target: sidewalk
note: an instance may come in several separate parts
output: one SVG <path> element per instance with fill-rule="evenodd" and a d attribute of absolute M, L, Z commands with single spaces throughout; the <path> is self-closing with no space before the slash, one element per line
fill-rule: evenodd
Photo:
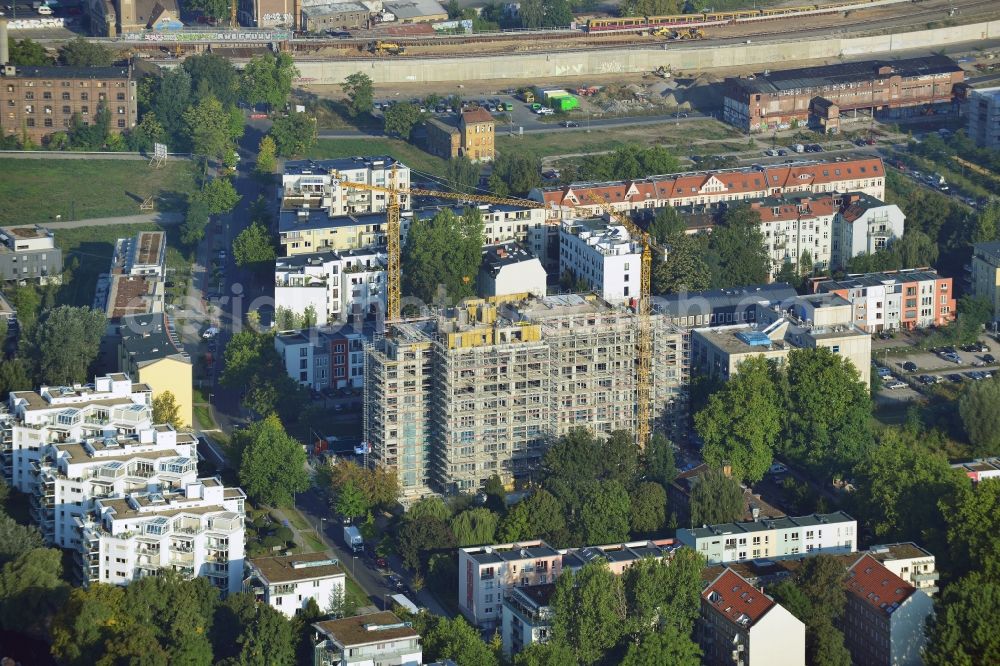
<path fill-rule="evenodd" d="M 59 229 L 130 224 L 155 223 L 161 225 L 175 225 L 183 222 L 184 217 L 181 213 L 160 211 L 152 213 L 117 217 L 94 218 L 81 220 L 45 222 L 44 227 Z"/>

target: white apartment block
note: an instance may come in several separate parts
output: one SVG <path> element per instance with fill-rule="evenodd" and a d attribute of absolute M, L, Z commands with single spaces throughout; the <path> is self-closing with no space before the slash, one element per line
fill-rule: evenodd
<path fill-rule="evenodd" d="M 572 278 L 585 281 L 593 291 L 610 303 L 618 304 L 638 298 L 641 294 L 642 243 L 632 237 L 624 225 L 610 224 L 600 220 L 575 220 L 561 222 L 560 234 L 559 272 L 569 274 Z"/>
<path fill-rule="evenodd" d="M 383 612 L 320 622 L 313 624 L 315 630 L 313 642 L 315 666 L 420 666 L 424 663 L 419 634 L 414 630 L 409 622 L 404 622 L 392 612 Z"/>
<path fill-rule="evenodd" d="M 618 576 L 638 560 L 646 558 L 668 559 L 677 547 L 675 539 L 661 539 L 556 550 L 543 541 L 538 539 L 521 542 L 458 548 L 459 609 L 470 622 L 482 628 L 496 627 L 502 620 L 504 595 L 516 588 L 528 590 L 552 583 L 566 570 L 577 571 L 588 563 L 599 559 L 604 560 L 611 571 Z"/>
<path fill-rule="evenodd" d="M 952 278 L 943 277 L 932 270 L 914 270 L 850 275 L 840 280 L 814 281 L 814 290 L 819 293 L 840 295 L 852 304 L 854 324 L 867 332 L 903 329 L 909 330 L 934 326 L 945 326 L 955 319 L 957 310 Z"/>
<path fill-rule="evenodd" d="M 978 297 L 986 299 L 991 305 L 994 321 L 1000 320 L 1000 241 L 990 241 L 974 244 L 971 263 L 966 268 L 971 274 L 968 278 L 973 294 Z"/>
<path fill-rule="evenodd" d="M 558 219 L 567 211 L 571 212 L 582 207 L 595 216 L 601 215 L 605 206 L 621 211 L 714 204 L 746 201 L 794 193 L 812 194 L 861 192 L 880 200 L 885 198 L 885 172 L 881 158 L 863 158 L 834 162 L 809 162 L 797 164 L 752 167 L 651 176 L 630 181 L 584 183 L 534 189 L 528 197 L 545 204 L 550 218 Z M 594 197 L 606 203 L 602 204 L 593 201 Z"/>
<path fill-rule="evenodd" d="M 124 585 L 144 576 L 156 575 L 165 570 L 172 570 L 188 578 L 205 577 L 225 594 L 239 593 L 243 587 L 245 530 L 244 523 L 246 494 L 239 488 L 225 488 L 217 477 L 200 479 L 185 485 L 183 489 L 168 492 L 132 494 L 119 498 L 98 498 L 90 515 L 77 520 L 81 539 L 75 555 L 82 581 L 86 584 L 95 582 Z"/>
<path fill-rule="evenodd" d="M 701 612 L 696 632 L 703 651 L 703 663 L 712 666 L 805 666 L 805 626 L 801 621 L 741 576 L 727 568 L 713 580 L 701 594 Z"/>
<path fill-rule="evenodd" d="M 340 388 L 362 388 L 364 381 L 365 360 L 364 347 L 371 338 L 371 333 L 345 327 L 336 329 L 326 329 L 314 328 L 301 331 L 279 332 L 275 337 L 275 348 L 284 361 L 286 371 L 290 377 L 302 385 L 321 391 L 327 387 Z"/>
<path fill-rule="evenodd" d="M 405 502 L 435 492 L 476 492 L 494 473 L 507 480 L 526 477 L 538 465 L 548 442 L 575 427 L 588 427 L 603 437 L 622 429 L 636 432 L 636 356 L 638 329 L 635 313 L 612 306 L 598 297 L 570 294 L 496 305 L 474 300 L 431 319 L 393 324 L 392 332 L 366 349 L 365 388 L 365 440 L 371 445 L 373 462 L 396 470 Z M 654 343 L 650 410 L 655 419 L 666 432 L 678 428 L 686 409 L 687 359 L 684 335 L 662 316 L 651 316 Z"/>
<path fill-rule="evenodd" d="M 550 640 L 553 612 L 549 604 L 556 585 L 549 583 L 525 587 L 511 587 L 503 594 L 502 611 L 501 636 L 504 654 L 510 658 L 535 643 L 545 643 Z"/>
<path fill-rule="evenodd" d="M 1000 149 L 1000 87 L 971 89 L 965 107 L 967 122 L 967 132 L 970 139 L 975 142 L 978 146 L 994 150 Z"/>
<path fill-rule="evenodd" d="M 244 592 L 254 594 L 257 600 L 270 606 L 290 618 L 305 608 L 310 600 L 314 600 L 321 611 L 327 611 L 339 600 L 344 599 L 346 575 L 338 560 L 329 558 L 325 553 L 310 553 L 297 555 L 253 558 L 247 561 L 246 577 L 243 584 Z"/>
<path fill-rule="evenodd" d="M 509 242 L 483 247 L 483 257 L 477 280 L 477 291 L 480 296 L 487 299 L 531 295 L 541 298 L 547 294 L 547 274 L 538 258 L 516 243 Z"/>
<path fill-rule="evenodd" d="M 851 192 L 840 197 L 840 210 L 837 216 L 833 241 L 831 262 L 834 269 L 844 269 L 850 259 L 862 254 L 871 255 L 886 247 L 893 241 L 903 236 L 905 225 L 905 216 L 897 205 L 884 203 L 882 200 L 865 193 Z"/>
<path fill-rule="evenodd" d="M 831 244 L 837 208 L 833 197 L 789 197 L 785 198 L 771 198 L 753 202 L 750 207 L 760 215 L 760 227 L 772 266 L 772 276 L 777 275 L 787 260 L 793 266 L 798 267 L 804 253 L 808 252 L 814 269 L 829 270 L 831 259 Z"/>
<path fill-rule="evenodd" d="M 753 521 L 721 524 L 689 529 L 678 529 L 676 537 L 679 543 L 695 550 L 703 556 L 708 564 L 724 564 L 763 559 L 775 560 L 798 557 L 802 555 L 835 554 L 856 552 L 857 538 L 857 524 L 855 519 L 841 511 L 828 514 L 815 514 L 807 516 L 764 519 Z"/>
<path fill-rule="evenodd" d="M 116 373 L 96 378 L 93 384 L 56 387 L 43 386 L 37 391 L 17 391 L 9 393 L 7 413 L 0 416 L 0 463 L 8 483 L 20 492 L 32 493 L 34 481 L 34 469 L 39 463 L 43 449 L 54 443 L 79 442 L 98 438 L 131 437 L 150 427 L 152 389 L 146 384 L 135 384 L 126 374 Z"/>
<path fill-rule="evenodd" d="M 386 296 L 386 253 L 375 249 L 325 251 L 277 258 L 275 266 L 275 309 L 285 308 L 301 316 L 311 307 L 317 316 L 313 325 L 324 326 L 354 317 L 363 319 L 384 312 Z"/>
<path fill-rule="evenodd" d="M 358 214 L 385 212 L 388 202 L 387 193 L 353 189 L 343 184 L 349 182 L 408 190 L 411 184 L 409 168 L 388 156 L 373 156 L 323 160 L 311 160 L 286 162 L 278 195 L 284 209 L 324 209 L 330 217 Z M 401 208 L 406 209 L 410 208 L 409 195 L 402 195 Z"/>
<path fill-rule="evenodd" d="M 879 562 L 888 570 L 898 576 L 917 589 L 932 597 L 938 590 L 937 582 L 941 576 L 936 570 L 935 556 L 924 548 L 912 542 L 905 542 L 871 546 L 866 553 Z"/>
<path fill-rule="evenodd" d="M 76 548 L 80 542 L 76 520 L 93 510 L 96 499 L 125 496 L 132 493 L 164 492 L 183 488 L 197 480 L 197 440 L 192 434 L 178 433 L 168 424 L 142 428 L 135 436 L 97 437 L 79 442 L 51 443 L 44 447 L 34 475 L 32 517 L 48 544 L 63 548 Z"/>

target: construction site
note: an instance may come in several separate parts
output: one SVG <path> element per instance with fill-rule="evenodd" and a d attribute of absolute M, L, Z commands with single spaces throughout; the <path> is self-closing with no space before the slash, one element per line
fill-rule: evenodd
<path fill-rule="evenodd" d="M 640 314 L 612 306 L 596 296 L 572 294 L 495 302 L 471 301 L 430 318 L 390 324 L 386 335 L 373 341 L 366 350 L 364 431 L 374 462 L 396 470 L 405 502 L 434 493 L 476 492 L 495 473 L 509 486 L 531 479 L 549 443 L 576 427 L 586 427 L 605 437 L 616 430 L 639 431 L 639 385 Z M 688 354 L 685 335 L 658 314 L 649 315 L 653 342 L 648 406 L 654 430 L 674 434 L 687 410 Z"/>

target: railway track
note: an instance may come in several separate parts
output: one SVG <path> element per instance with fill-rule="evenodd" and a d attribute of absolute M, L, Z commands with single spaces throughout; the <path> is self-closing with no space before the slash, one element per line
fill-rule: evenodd
<path fill-rule="evenodd" d="M 794 41 L 813 34 L 831 34 L 830 27 L 792 29 L 795 36 L 785 40 L 775 39 L 776 35 L 787 34 L 789 30 L 767 30 L 730 36 L 707 37 L 702 40 L 682 42 L 646 40 L 642 43 L 637 43 L 634 35 L 620 34 L 588 37 L 577 32 L 559 37 L 549 34 L 547 39 L 564 39 L 571 37 L 578 40 L 580 44 L 569 44 L 549 50 L 588 52 L 613 49 L 686 48 L 694 47 L 704 43 L 720 44 L 745 42 L 767 37 L 769 41 Z M 401 59 L 444 59 L 481 56 L 487 54 L 534 52 L 539 53 L 544 51 L 518 49 L 516 42 L 506 49 L 489 52 L 435 54 L 431 53 L 415 54 L 411 53 L 395 56 L 375 56 L 362 50 L 370 40 L 330 40 L 328 47 L 349 48 L 353 46 L 358 49 L 358 53 L 339 53 L 335 55 L 310 57 L 308 51 L 297 51 L 297 57 L 307 61 L 314 60 L 348 59 L 353 60 L 380 60 L 386 58 Z M 906 14 L 907 24 L 894 24 L 892 28 L 903 28 L 926 24 L 930 18 L 947 18 L 947 6 L 922 7 L 918 3 Z M 474 44 L 484 45 L 484 41 L 474 36 L 462 36 L 446 42 L 435 39 L 410 41 L 394 38 L 408 47 Z M 851 15 L 835 29 L 840 33 L 850 29 L 865 26 L 877 29 L 880 24 L 869 17 Z M 956 8 L 963 10 L 973 10 L 984 7 L 997 7 L 997 0 L 968 0 L 964 2 L 955 2 Z M 491 41 L 508 43 L 514 41 L 508 36 L 502 39 L 498 37 Z M 789 20 L 795 16 L 783 16 Z M 298 45 L 304 42 L 294 42 Z"/>

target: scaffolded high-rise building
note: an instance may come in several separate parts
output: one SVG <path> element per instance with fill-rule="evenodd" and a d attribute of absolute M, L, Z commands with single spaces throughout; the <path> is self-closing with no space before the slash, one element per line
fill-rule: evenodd
<path fill-rule="evenodd" d="M 373 462 L 397 470 L 405 502 L 433 492 L 475 492 L 495 473 L 505 481 L 531 476 L 549 443 L 574 427 L 586 427 L 599 434 L 636 429 L 637 316 L 629 310 L 613 307 L 596 296 L 568 295 L 495 305 L 479 301 L 446 311 L 434 318 L 392 324 L 386 337 L 376 340 L 366 352 L 365 434 Z M 684 334 L 657 314 L 652 315 L 654 342 L 652 407 L 657 429 L 673 432 L 686 410 L 687 359 Z"/>

